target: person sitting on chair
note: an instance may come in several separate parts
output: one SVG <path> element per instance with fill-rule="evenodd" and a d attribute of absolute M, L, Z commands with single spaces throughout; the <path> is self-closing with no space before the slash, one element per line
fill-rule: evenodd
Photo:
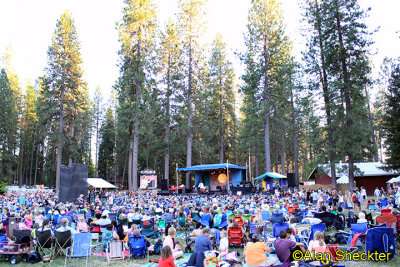
<path fill-rule="evenodd" d="M 71 227 L 69 225 L 69 220 L 66 218 L 62 218 L 60 224 L 61 226 L 54 231 L 61 232 L 70 231 L 72 236 L 73 237 L 76 231 Z"/>
<path fill-rule="evenodd" d="M 276 257 L 267 257 L 265 252 L 270 253 L 272 252 L 271 248 L 266 245 L 262 240 L 260 235 L 256 234 L 252 234 L 251 238 L 251 242 L 247 243 L 246 248 L 245 246 L 244 253 L 245 259 L 247 266 L 271 266 L 275 264 L 278 260 Z"/>

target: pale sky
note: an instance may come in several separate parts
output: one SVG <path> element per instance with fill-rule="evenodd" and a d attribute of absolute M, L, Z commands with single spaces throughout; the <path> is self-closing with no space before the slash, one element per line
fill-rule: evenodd
<path fill-rule="evenodd" d="M 115 23 L 121 19 L 123 0 L 0 0 L 0 56 L 4 55 L 6 48 L 11 45 L 12 58 L 11 62 L 23 86 L 29 81 L 33 81 L 42 74 L 47 62 L 47 49 L 50 44 L 57 20 L 64 11 L 68 10 L 72 13 L 79 36 L 84 64 L 85 79 L 88 83 L 90 93 L 92 97 L 96 87 L 100 86 L 104 99 L 109 97 L 111 88 L 118 76 L 118 57 L 117 52 L 120 48 Z M 241 73 L 238 59 L 233 55 L 234 51 L 244 51 L 243 36 L 247 21 L 247 16 L 250 0 L 208 0 L 207 7 L 208 14 L 206 19 L 208 23 L 204 40 L 210 44 L 217 33 L 221 33 L 230 50 L 230 56 L 236 67 L 238 77 Z M 373 62 L 378 68 L 384 56 L 393 57 L 400 57 L 400 21 L 397 14 L 400 9 L 400 0 L 359 0 L 363 8 L 372 7 L 367 23 L 370 28 L 374 29 L 380 26 L 380 31 L 373 36 L 374 41 L 373 50 L 376 54 L 373 58 Z M 294 53 L 297 59 L 301 58 L 300 53 L 304 48 L 304 41 L 301 33 L 299 0 L 282 0 L 283 7 L 288 36 L 293 42 Z M 154 0 L 159 6 L 159 20 L 163 26 L 169 17 L 173 17 L 177 10 L 177 0 Z"/>

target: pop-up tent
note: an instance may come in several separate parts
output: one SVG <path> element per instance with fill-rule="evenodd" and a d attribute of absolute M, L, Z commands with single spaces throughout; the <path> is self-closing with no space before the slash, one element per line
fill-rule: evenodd
<path fill-rule="evenodd" d="M 349 177 L 347 175 L 343 175 L 338 179 L 337 178 L 336 183 L 339 184 L 349 184 Z"/>
<path fill-rule="evenodd" d="M 86 181 L 88 185 L 88 186 L 92 186 L 93 188 L 100 189 L 115 189 L 118 187 L 114 185 L 101 178 L 84 178 Z"/>
<path fill-rule="evenodd" d="M 287 176 L 274 172 L 267 172 L 253 179 L 256 181 L 257 180 L 261 180 L 262 187 L 266 190 L 269 188 L 270 190 L 275 188 L 277 186 L 287 186 Z"/>
<path fill-rule="evenodd" d="M 400 176 L 392 178 L 388 181 L 386 182 L 388 183 L 400 183 Z"/>

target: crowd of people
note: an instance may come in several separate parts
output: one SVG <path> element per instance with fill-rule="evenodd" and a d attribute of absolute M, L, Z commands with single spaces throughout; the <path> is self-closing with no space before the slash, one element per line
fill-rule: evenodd
<path fill-rule="evenodd" d="M 164 220 L 168 223 L 163 231 L 161 255 L 158 266 L 175 266 L 173 261 L 180 258 L 184 255 L 185 245 L 177 239 L 177 230 L 181 217 L 187 223 L 193 223 L 193 229 L 190 229 L 190 235 L 195 237 L 194 248 L 187 266 L 203 266 L 206 251 L 217 249 L 221 257 L 225 257 L 232 252 L 228 240 L 228 228 L 238 226 L 229 215 L 226 227 L 218 227 L 223 215 L 235 214 L 241 216 L 250 215 L 250 219 L 245 219 L 244 223 L 247 227 L 244 237 L 244 258 L 247 266 L 271 266 L 277 262 L 286 263 L 293 261 L 293 250 L 326 252 L 325 236 L 323 232 L 316 232 L 309 244 L 304 244 L 296 237 L 295 226 L 299 223 L 318 224 L 322 222 L 342 230 L 350 218 L 355 223 L 374 222 L 369 209 L 374 204 L 376 209 L 385 208 L 391 209 L 393 214 L 397 214 L 397 207 L 400 202 L 400 190 L 391 190 L 375 189 L 374 198 L 368 199 L 365 188 L 352 192 L 348 191 L 343 193 L 332 190 L 277 190 L 268 194 L 253 194 L 240 196 L 230 195 L 179 195 L 161 196 L 147 192 L 141 193 L 125 192 L 104 192 L 86 197 L 82 195 L 74 202 L 60 203 L 53 190 L 42 190 L 26 192 L 7 192 L 2 197 L 1 236 L 10 237 L 9 226 L 10 220 L 17 222 L 17 229 L 32 229 L 32 236 L 38 231 L 50 230 L 53 236 L 55 231 L 70 231 L 72 236 L 76 233 L 95 231 L 97 226 L 101 228 L 101 246 L 104 251 L 109 241 L 123 240 L 128 249 L 129 236 L 141 236 L 140 221 Z M 272 211 L 271 224 L 284 221 L 289 223 L 288 229 L 281 230 L 277 238 L 272 245 L 265 238 L 265 230 L 262 226 L 264 222 L 261 211 Z M 209 226 L 192 217 L 195 213 L 199 216 L 210 214 Z M 220 235 L 216 247 L 212 240 L 212 229 L 218 229 Z M 250 222 L 258 229 L 254 232 L 249 231 Z M 146 239 L 147 247 L 152 247 L 152 240 Z M 110 219 L 110 213 L 117 215 Z M 355 212 L 351 218 L 349 211 Z M 308 213 L 303 213 L 306 207 Z"/>

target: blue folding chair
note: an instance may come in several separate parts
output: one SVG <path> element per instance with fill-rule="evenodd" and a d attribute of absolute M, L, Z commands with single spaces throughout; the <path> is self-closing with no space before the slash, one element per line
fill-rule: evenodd
<path fill-rule="evenodd" d="M 261 211 L 261 215 L 263 223 L 266 224 L 270 223 L 271 219 L 271 215 L 270 211 Z"/>
<path fill-rule="evenodd" d="M 325 223 L 321 223 L 319 224 L 315 224 L 311 226 L 311 235 L 309 240 L 313 240 L 313 239 L 315 232 L 320 231 L 320 232 L 324 232 L 326 228 L 326 224 Z"/>
<path fill-rule="evenodd" d="M 273 225 L 272 230 L 272 234 L 274 238 L 280 237 L 279 236 L 280 231 L 285 230 L 290 227 L 288 223 L 276 223 L 274 224 Z"/>
<path fill-rule="evenodd" d="M 272 224 L 279 223 L 283 223 L 283 213 L 272 213 L 272 217 L 271 222 Z"/>
<path fill-rule="evenodd" d="M 221 222 L 219 226 L 219 228 L 227 228 L 228 226 L 227 216 L 228 215 L 224 214 L 222 216 Z"/>
<path fill-rule="evenodd" d="M 200 221 L 201 225 L 203 225 L 205 227 L 210 227 L 210 225 L 211 215 L 209 214 L 204 214 L 206 215 L 201 215 L 201 219 Z"/>
<path fill-rule="evenodd" d="M 87 258 L 86 259 L 86 266 L 88 266 L 88 260 L 91 254 L 91 249 L 95 247 L 91 245 L 92 238 L 92 234 L 90 233 L 76 233 L 74 236 L 73 245 L 69 247 L 66 248 L 66 252 L 65 261 L 64 267 L 67 266 L 67 259 Z"/>

